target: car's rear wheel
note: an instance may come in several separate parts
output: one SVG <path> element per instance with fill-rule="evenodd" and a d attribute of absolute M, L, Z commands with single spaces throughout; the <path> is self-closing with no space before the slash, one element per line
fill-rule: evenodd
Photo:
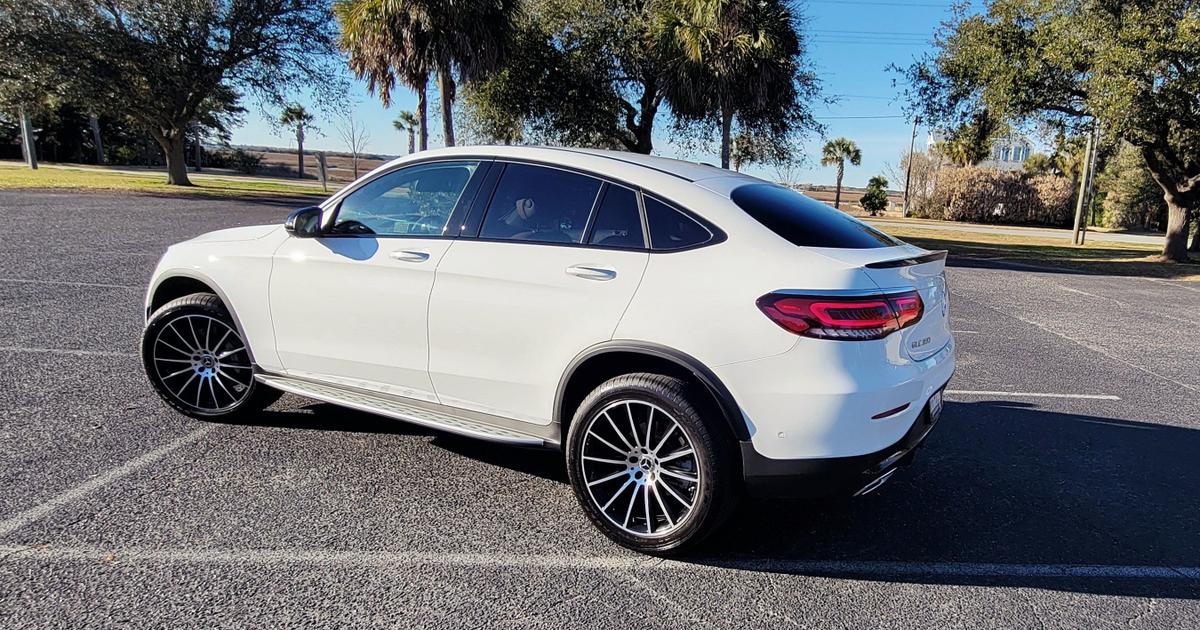
<path fill-rule="evenodd" d="M 143 333 L 141 351 L 145 371 L 155 390 L 168 405 L 186 415 L 198 418 L 236 418 L 244 413 L 259 411 L 278 399 L 281 393 L 254 380 L 253 366 L 246 344 L 226 309 L 217 296 L 205 293 L 197 293 L 173 300 L 159 308 L 151 317 Z"/>
<path fill-rule="evenodd" d="M 729 442 L 698 410 L 706 408 L 689 383 L 667 376 L 641 373 L 619 376 L 600 385 L 581 402 L 569 429 L 567 449 L 568 474 L 578 499 L 596 526 L 616 542 L 638 551 L 663 554 L 680 553 L 700 542 L 721 524 L 737 500 L 736 472 Z"/>

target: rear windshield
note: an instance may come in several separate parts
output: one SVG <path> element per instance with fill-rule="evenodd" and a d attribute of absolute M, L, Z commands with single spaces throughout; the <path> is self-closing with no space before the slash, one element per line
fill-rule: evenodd
<path fill-rule="evenodd" d="M 768 184 L 749 184 L 734 189 L 731 194 L 732 201 L 753 218 L 780 236 L 799 246 L 858 249 L 892 247 L 902 243 L 885 234 L 851 218 L 847 215 L 824 204 L 785 187 Z"/>

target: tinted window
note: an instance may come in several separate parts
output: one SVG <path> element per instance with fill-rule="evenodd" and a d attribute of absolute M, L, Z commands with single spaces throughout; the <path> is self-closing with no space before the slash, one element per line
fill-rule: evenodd
<path fill-rule="evenodd" d="M 898 241 L 839 211 L 785 187 L 768 184 L 750 184 L 734 189 L 731 195 L 733 202 L 767 228 L 796 245 L 803 246 L 858 249 L 888 247 L 898 245 Z"/>
<path fill-rule="evenodd" d="M 330 231 L 336 234 L 360 234 L 434 236 L 442 234 L 461 195 L 478 164 L 474 162 L 458 162 L 421 165 L 401 169 L 377 178 L 349 194 L 340 204 L 335 223 Z"/>
<path fill-rule="evenodd" d="M 581 243 L 586 224 L 601 185 L 600 180 L 562 170 L 521 164 L 509 164 L 501 177 L 486 213 L 480 237 L 558 243 Z"/>
<path fill-rule="evenodd" d="M 685 214 L 649 196 L 643 196 L 652 247 L 656 250 L 673 250 L 696 246 L 704 243 L 711 239 L 713 235 L 709 230 Z"/>
<path fill-rule="evenodd" d="M 641 248 L 645 246 L 636 193 L 629 189 L 615 185 L 609 185 L 606 189 L 593 224 L 589 244 L 610 247 L 632 247 Z"/>

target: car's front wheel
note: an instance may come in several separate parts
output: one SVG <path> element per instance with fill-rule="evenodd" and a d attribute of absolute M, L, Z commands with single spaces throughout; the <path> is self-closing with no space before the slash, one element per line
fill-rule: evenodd
<path fill-rule="evenodd" d="M 164 305 L 151 316 L 143 333 L 141 351 L 145 371 L 154 389 L 168 405 L 186 415 L 198 418 L 235 418 L 243 413 L 260 411 L 280 397 L 281 393 L 254 380 L 253 367 L 247 346 L 219 298 L 213 294 L 199 293 L 179 298 Z"/>
<path fill-rule="evenodd" d="M 679 553 L 695 545 L 717 528 L 730 512 L 737 499 L 736 471 L 730 441 L 704 418 L 702 400 L 688 382 L 662 375 L 642 373 L 619 376 L 600 385 L 582 401 L 569 428 L 567 448 L 568 475 L 578 499 L 596 526 L 617 543 L 642 552 L 665 554 Z"/>

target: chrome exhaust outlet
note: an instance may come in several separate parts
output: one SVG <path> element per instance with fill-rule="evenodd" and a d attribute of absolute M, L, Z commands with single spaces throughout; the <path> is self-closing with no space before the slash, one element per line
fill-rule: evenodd
<path fill-rule="evenodd" d="M 869 482 L 853 495 L 855 497 L 862 496 L 870 493 L 877 489 L 889 480 L 892 475 L 897 472 L 898 468 L 892 468 L 873 480 Z"/>

